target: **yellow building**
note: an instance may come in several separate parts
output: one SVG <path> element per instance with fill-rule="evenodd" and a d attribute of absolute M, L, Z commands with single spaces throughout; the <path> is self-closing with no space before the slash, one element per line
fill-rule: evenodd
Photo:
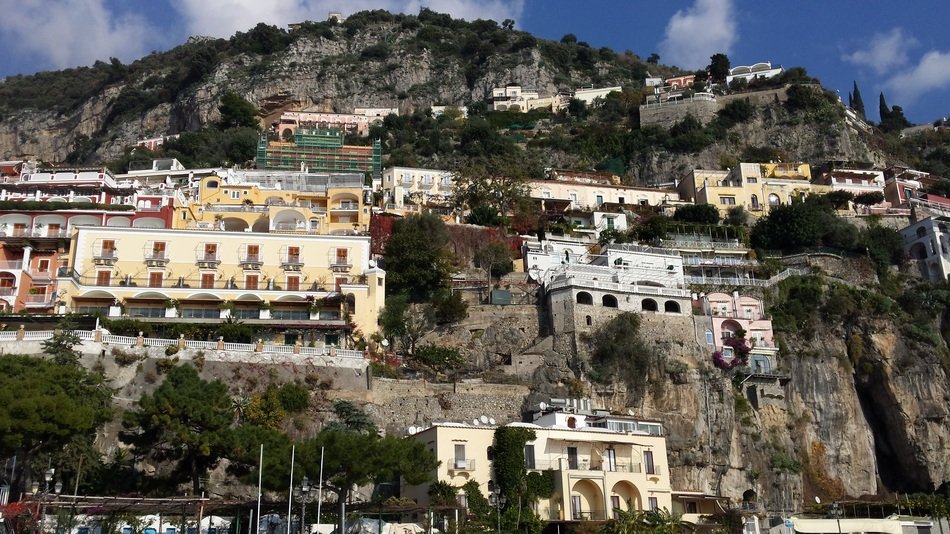
<path fill-rule="evenodd" d="M 728 171 L 696 169 L 692 171 L 677 187 L 681 197 L 697 204 L 711 204 L 718 208 L 722 216 L 726 216 L 731 209 L 740 206 L 754 216 L 767 215 L 771 207 L 790 203 L 793 199 L 797 199 L 810 194 L 820 194 L 830 192 L 831 186 L 812 184 L 810 166 L 805 163 L 741 163 Z"/>
<path fill-rule="evenodd" d="M 62 299 L 70 312 L 103 313 L 111 317 L 124 316 L 159 322 L 215 322 L 231 317 L 275 331 L 294 332 L 293 338 L 285 338 L 285 342 L 302 341 L 344 346 L 346 336 L 354 327 L 367 336 L 377 330 L 377 314 L 384 305 L 385 273 L 370 260 L 370 237 L 130 228 L 77 227 L 72 237 L 68 267 L 58 278 Z"/>
<path fill-rule="evenodd" d="M 225 176 L 209 176 L 201 178 L 180 200 L 175 219 L 175 228 L 204 229 L 217 229 L 231 231 L 276 232 L 300 234 L 343 235 L 368 232 L 370 217 L 370 206 L 365 197 L 362 174 L 298 173 L 275 171 L 239 171 L 229 170 Z"/>
<path fill-rule="evenodd" d="M 525 461 L 529 471 L 553 470 L 556 491 L 550 499 L 541 499 L 534 508 L 543 521 L 572 521 L 603 520 L 615 517 L 618 511 L 632 509 L 672 509 L 670 478 L 665 439 L 661 423 L 613 415 L 605 411 L 568 410 L 552 411 L 536 415 L 535 424 L 511 423 L 507 426 L 528 427 L 536 433 L 536 439 L 525 446 Z M 496 426 L 474 426 L 456 423 L 439 423 L 415 433 L 411 438 L 425 443 L 441 462 L 434 479 L 459 487 L 472 480 L 478 483 L 483 494 L 487 495 L 492 474 L 492 463 L 488 456 Z M 428 486 L 411 486 L 403 495 L 417 499 L 420 504 L 428 503 Z"/>

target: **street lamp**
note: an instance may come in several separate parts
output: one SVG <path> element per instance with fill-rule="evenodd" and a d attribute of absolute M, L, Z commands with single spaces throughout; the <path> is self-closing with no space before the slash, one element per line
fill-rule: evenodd
<path fill-rule="evenodd" d="M 306 530 L 305 514 L 306 510 L 306 505 L 314 500 L 315 495 L 312 492 L 313 487 L 310 481 L 306 476 L 301 481 L 300 487 L 294 489 L 294 497 L 301 505 L 301 517 L 300 530 L 301 534 L 309 534 L 308 530 Z"/>
<path fill-rule="evenodd" d="M 500 510 L 506 503 L 506 497 L 502 494 L 500 486 L 491 481 L 489 483 L 489 497 L 488 495 L 489 503 L 496 509 L 497 527 L 497 533 L 501 534 Z"/>
<path fill-rule="evenodd" d="M 45 483 L 44 490 L 40 495 L 41 508 L 40 513 L 41 520 L 39 532 L 42 534 L 45 532 L 45 526 L 46 512 L 45 514 L 46 500 L 50 493 L 50 484 L 53 480 L 55 473 L 55 469 L 51 467 L 44 472 L 44 479 Z M 63 486 L 62 481 L 58 481 L 54 484 L 53 489 L 56 495 L 60 494 Z M 39 481 L 33 481 L 31 488 L 34 499 L 39 490 Z"/>

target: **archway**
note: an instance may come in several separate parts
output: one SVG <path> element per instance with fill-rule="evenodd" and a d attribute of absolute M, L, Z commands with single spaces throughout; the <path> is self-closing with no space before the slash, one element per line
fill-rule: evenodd
<path fill-rule="evenodd" d="M 605 509 L 602 491 L 592 480 L 578 480 L 573 486 L 571 493 L 572 515 L 572 520 L 602 520 L 606 519 L 604 511 Z"/>
<path fill-rule="evenodd" d="M 927 251 L 925 245 L 921 243 L 915 243 L 909 250 L 909 254 L 911 258 L 921 260 L 926 259 L 927 255 Z"/>
<path fill-rule="evenodd" d="M 107 220 L 106 226 L 111 227 L 130 227 L 132 223 L 130 218 L 126 217 L 112 217 Z"/>
<path fill-rule="evenodd" d="M 579 292 L 576 297 L 577 303 L 584 305 L 593 305 L 593 298 L 591 294 L 586 292 Z"/>
<path fill-rule="evenodd" d="M 768 195 L 768 202 L 770 206 L 777 206 L 781 204 L 780 197 L 776 194 L 773 193 Z"/>
<path fill-rule="evenodd" d="M 240 218 L 234 217 L 229 217 L 227 218 L 223 218 L 221 222 L 225 231 L 240 232 L 246 231 L 249 227 L 248 223 L 244 220 Z"/>
<path fill-rule="evenodd" d="M 268 233 L 270 229 L 270 221 L 269 217 L 261 217 L 255 221 L 251 227 L 251 231 L 255 233 Z"/>
<path fill-rule="evenodd" d="M 619 511 L 642 510 L 642 497 L 637 487 L 632 483 L 628 481 L 622 481 L 615 484 L 611 490 L 611 501 L 609 509 L 611 516 L 616 518 Z"/>
<path fill-rule="evenodd" d="M 607 294 L 602 297 L 602 304 L 604 307 L 617 308 L 618 304 L 617 298 L 613 295 Z"/>
<path fill-rule="evenodd" d="M 666 301 L 664 305 L 664 311 L 667 313 L 674 313 L 678 314 L 682 312 L 679 304 L 675 301 Z"/>
<path fill-rule="evenodd" d="M 142 218 L 137 218 L 133 220 L 132 226 L 136 228 L 165 228 L 165 222 L 161 219 L 153 217 L 144 217 Z"/>
<path fill-rule="evenodd" d="M 916 237 L 921 238 L 925 236 L 927 232 L 925 228 L 922 226 L 917 228 L 916 233 Z"/>
<path fill-rule="evenodd" d="M 288 231 L 302 229 L 304 226 L 306 220 L 304 216 L 295 210 L 282 210 L 274 215 L 273 222 L 273 228 L 276 230 L 281 230 Z"/>
<path fill-rule="evenodd" d="M 658 305 L 656 301 L 652 299 L 647 298 L 642 300 L 641 307 L 642 311 L 649 312 L 658 312 Z"/>

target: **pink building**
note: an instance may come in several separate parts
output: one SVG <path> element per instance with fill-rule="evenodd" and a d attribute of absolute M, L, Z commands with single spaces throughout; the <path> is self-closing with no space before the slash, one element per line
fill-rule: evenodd
<path fill-rule="evenodd" d="M 733 357 L 732 348 L 726 345 L 724 341 L 735 336 L 741 330 L 745 331 L 745 338 L 752 349 L 749 356 L 749 365 L 755 373 L 768 374 L 775 368 L 775 355 L 777 351 L 774 340 L 771 320 L 767 317 L 762 301 L 753 297 L 741 296 L 736 292 L 731 295 L 723 293 L 711 293 L 702 297 L 702 301 L 704 313 L 712 318 L 712 329 L 706 331 L 706 343 L 715 347 L 716 351 L 722 351 L 724 359 L 729 360 Z"/>
<path fill-rule="evenodd" d="M 291 138 L 298 127 L 302 126 L 320 128 L 320 129 L 333 128 L 339 129 L 347 134 L 355 134 L 361 136 L 368 136 L 369 128 L 374 119 L 365 115 L 357 114 L 327 113 L 319 112 L 287 111 L 282 114 L 279 122 L 275 127 L 275 132 L 283 138 Z"/>

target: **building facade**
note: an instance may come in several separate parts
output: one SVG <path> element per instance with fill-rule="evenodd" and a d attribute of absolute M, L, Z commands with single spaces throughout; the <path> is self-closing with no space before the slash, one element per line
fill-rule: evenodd
<path fill-rule="evenodd" d="M 906 255 L 917 264 L 922 279 L 938 282 L 950 282 L 950 217 L 944 216 L 926 218 L 905 228 L 900 231 L 904 241 L 904 250 Z"/>
<path fill-rule="evenodd" d="M 833 190 L 830 186 L 811 183 L 812 176 L 810 166 L 804 163 L 741 163 L 728 171 L 706 170 L 694 170 L 684 179 L 679 182 L 677 189 L 683 199 L 699 204 L 715 205 L 724 218 L 732 208 L 740 206 L 754 216 L 766 216 L 771 208 L 786 204 L 809 194 L 823 194 Z"/>
<path fill-rule="evenodd" d="M 368 174 L 376 179 L 380 176 L 382 152 L 379 140 L 375 140 L 368 146 L 345 145 L 343 131 L 334 128 L 324 129 L 297 127 L 291 140 L 285 141 L 270 140 L 263 134 L 258 144 L 256 162 L 259 169 L 316 172 L 343 172 Z"/>
<path fill-rule="evenodd" d="M 403 167 L 389 167 L 383 171 L 381 186 L 382 197 L 381 207 L 388 210 L 405 210 L 410 206 L 437 205 L 446 206 L 451 202 L 454 184 L 454 173 L 447 170 Z"/>
<path fill-rule="evenodd" d="M 231 316 L 250 323 L 309 331 L 316 344 L 340 345 L 354 328 L 368 335 L 377 330 L 376 315 L 384 305 L 385 275 L 369 258 L 370 237 L 285 234 L 248 234 L 240 232 L 123 228 L 78 227 L 74 233 L 68 267 L 62 270 L 58 279 L 61 297 L 69 311 L 133 317 L 156 321 L 219 321 Z"/>
<path fill-rule="evenodd" d="M 536 438 L 525 446 L 525 461 L 529 471 L 552 471 L 555 485 L 554 496 L 541 500 L 531 505 L 542 520 L 555 522 L 602 521 L 616 517 L 623 510 L 672 509 L 669 467 L 663 428 L 660 422 L 613 414 L 605 410 L 584 410 L 563 406 L 553 406 L 535 414 L 533 423 L 509 423 L 510 427 L 522 427 L 534 431 Z M 489 454 L 497 427 L 447 423 L 438 423 L 409 437 L 428 446 L 442 463 L 433 479 L 459 486 L 473 480 L 477 482 L 483 494 L 488 494 L 492 473 L 492 464 Z M 408 487 L 404 495 L 415 499 L 421 504 L 428 503 L 427 486 Z"/>

